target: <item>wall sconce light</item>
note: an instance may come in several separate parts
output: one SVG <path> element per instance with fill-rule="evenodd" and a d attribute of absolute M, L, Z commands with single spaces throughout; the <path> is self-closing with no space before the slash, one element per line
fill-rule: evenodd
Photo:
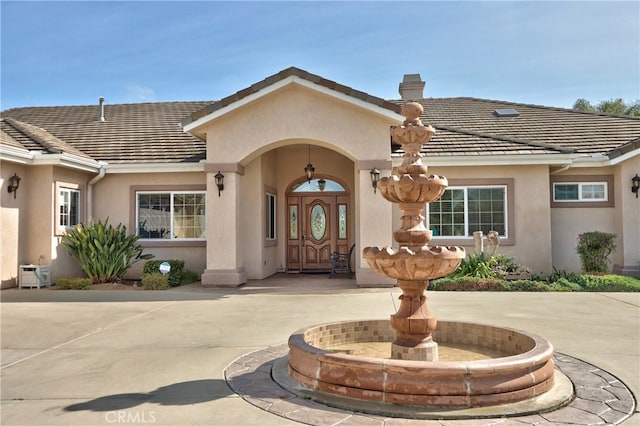
<path fill-rule="evenodd" d="M 321 179 L 318 180 L 318 187 L 320 191 L 324 191 L 325 189 L 326 184 L 326 180 L 325 180 L 321 178 Z"/>
<path fill-rule="evenodd" d="M 638 194 L 640 187 L 640 175 L 639 177 L 637 173 L 636 174 L 631 180 L 632 180 L 632 184 L 631 191 L 636 194 L 636 198 L 638 198 Z"/>
<path fill-rule="evenodd" d="M 315 169 L 311 163 L 310 159 L 310 155 L 311 147 L 309 144 L 309 159 L 308 163 L 304 169 L 307 179 L 308 183 L 310 183 L 313 178 L 314 173 Z"/>
<path fill-rule="evenodd" d="M 224 189 L 224 176 L 219 170 L 218 173 L 214 176 L 216 185 L 218 189 L 218 194 L 220 198 L 220 194 Z"/>
<path fill-rule="evenodd" d="M 374 189 L 374 193 L 376 193 L 377 185 L 380 178 L 380 171 L 376 168 L 374 167 L 370 172 L 371 181 L 373 189 Z"/>
<path fill-rule="evenodd" d="M 16 198 L 16 194 L 19 187 L 19 184 L 21 179 L 15 172 L 13 176 L 9 178 L 8 193 L 13 193 L 13 198 L 15 199 Z"/>

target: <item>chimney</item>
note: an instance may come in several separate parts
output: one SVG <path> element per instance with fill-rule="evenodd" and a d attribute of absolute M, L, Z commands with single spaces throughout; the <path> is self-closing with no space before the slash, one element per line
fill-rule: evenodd
<path fill-rule="evenodd" d="M 104 107 L 104 102 L 105 98 L 104 97 L 100 97 L 99 100 L 99 121 L 103 122 L 107 120 L 105 120 Z"/>
<path fill-rule="evenodd" d="M 403 80 L 399 85 L 399 92 L 402 100 L 408 100 L 423 99 L 423 91 L 425 86 L 425 82 L 421 80 L 420 74 L 405 74 Z"/>

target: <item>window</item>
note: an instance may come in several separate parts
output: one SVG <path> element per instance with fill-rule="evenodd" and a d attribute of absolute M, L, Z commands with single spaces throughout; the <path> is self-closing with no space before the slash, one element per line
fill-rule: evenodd
<path fill-rule="evenodd" d="M 508 237 L 507 190 L 507 185 L 499 185 L 495 186 L 489 186 L 449 187 L 440 199 L 428 205 L 428 226 L 432 231 L 434 237 L 456 237 L 463 238 L 472 237 L 474 231 L 482 231 L 486 234 L 491 230 L 496 231 L 503 237 Z"/>
<path fill-rule="evenodd" d="M 305 180 L 293 186 L 292 191 L 293 192 L 345 192 L 345 187 L 338 182 L 330 179 L 318 178 L 320 179 L 313 179 L 309 182 Z"/>
<path fill-rule="evenodd" d="M 62 229 L 76 225 L 80 222 L 80 190 L 61 187 L 58 188 L 58 226 Z"/>
<path fill-rule="evenodd" d="M 200 191 L 168 192 L 157 192 L 136 192 L 136 212 L 137 234 L 141 239 L 184 240 L 199 240 L 206 239 L 206 201 L 205 192 Z"/>
<path fill-rule="evenodd" d="M 597 202 L 607 201 L 607 182 L 564 182 L 562 183 L 553 183 L 553 200 L 557 202 L 560 201 L 564 202 L 591 201 L 599 201 Z"/>
<path fill-rule="evenodd" d="M 276 196 L 270 193 L 266 193 L 265 203 L 266 211 L 266 222 L 265 227 L 266 233 L 265 238 L 268 240 L 276 240 Z"/>
<path fill-rule="evenodd" d="M 611 207 L 615 207 L 614 186 L 613 175 L 557 175 L 550 175 L 550 204 L 552 208 L 590 208 Z"/>

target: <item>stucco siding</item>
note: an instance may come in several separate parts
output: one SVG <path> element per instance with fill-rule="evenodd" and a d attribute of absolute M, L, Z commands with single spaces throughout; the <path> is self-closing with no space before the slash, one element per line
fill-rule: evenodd
<path fill-rule="evenodd" d="M 215 119 L 203 129 L 207 134 L 207 158 L 225 162 L 247 164 L 255 158 L 268 150 L 289 144 L 291 139 L 308 139 L 333 149 L 352 159 L 372 159 L 389 157 L 389 128 L 390 120 L 335 98 L 314 92 L 309 89 L 293 84 Z"/>
<path fill-rule="evenodd" d="M 30 185 L 30 179 L 26 179 L 27 169 L 23 166 L 16 164 L 4 162 L 0 162 L 0 184 L 1 188 L 0 195 L 1 210 L 0 221 L 0 243 L 2 247 L 0 258 L 0 280 L 1 288 L 13 287 L 17 285 L 18 269 L 19 264 L 27 261 L 25 253 L 29 241 L 26 237 L 28 229 L 26 219 L 24 215 L 26 208 Z M 6 189 L 8 180 L 15 173 L 22 179 L 14 200 L 14 193 L 9 193 Z"/>
<path fill-rule="evenodd" d="M 513 199 L 510 205 L 513 210 L 508 225 L 509 239 L 513 239 L 513 244 L 503 240 L 497 253 L 512 257 L 520 264 L 528 267 L 535 273 L 548 273 L 552 272 L 551 237 L 551 221 L 549 199 L 549 189 L 548 168 L 544 164 L 535 166 L 455 167 L 429 167 L 429 173 L 440 175 L 447 177 L 450 186 L 462 185 L 467 186 L 472 185 L 476 182 L 509 181 L 513 191 Z M 464 246 L 469 254 L 474 252 L 473 238 L 467 238 L 466 241 L 456 240 L 455 244 Z M 444 238 L 434 238 L 430 245 L 450 245 L 452 242 Z M 423 160 L 428 165 L 428 157 Z"/>
<path fill-rule="evenodd" d="M 108 174 L 96 183 L 93 189 L 94 198 L 93 213 L 94 219 L 103 221 L 109 218 L 109 223 L 115 226 L 120 223 L 125 225 L 129 233 L 136 233 L 135 212 L 135 188 L 155 189 L 160 191 L 198 188 L 204 190 L 206 186 L 204 173 L 155 173 L 133 174 Z M 185 268 L 199 274 L 206 268 L 206 248 L 204 242 L 199 245 L 161 242 L 157 243 L 139 242 L 145 247 L 144 252 L 156 255 L 156 259 L 177 259 L 185 261 Z M 143 262 L 137 262 L 125 277 L 138 280 L 141 276 Z M 212 208 L 209 198 L 207 204 L 207 209 Z"/>
<path fill-rule="evenodd" d="M 620 242 L 622 215 L 617 214 L 621 200 L 620 180 L 614 167 L 606 168 L 572 168 L 561 174 L 566 179 L 573 177 L 577 180 L 586 176 L 598 176 L 597 180 L 602 176 L 614 175 L 613 185 L 614 203 L 611 207 L 589 207 L 581 203 L 582 207 L 555 207 L 551 209 L 553 246 L 553 265 L 556 269 L 574 272 L 581 272 L 581 265 L 579 256 L 576 251 L 579 234 L 596 231 L 617 234 L 616 244 Z M 550 192 L 549 198 L 553 197 Z"/>

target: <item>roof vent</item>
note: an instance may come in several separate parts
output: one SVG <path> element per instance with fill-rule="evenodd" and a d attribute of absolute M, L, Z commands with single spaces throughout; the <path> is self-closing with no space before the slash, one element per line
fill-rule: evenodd
<path fill-rule="evenodd" d="M 99 100 L 99 118 L 98 120 L 102 122 L 106 121 L 104 111 L 104 103 L 105 99 L 104 97 L 100 97 Z"/>
<path fill-rule="evenodd" d="M 405 74 L 403 80 L 399 85 L 399 92 L 402 100 L 408 100 L 423 99 L 423 91 L 426 83 L 421 80 L 420 74 Z"/>
<path fill-rule="evenodd" d="M 517 117 L 521 114 L 516 110 L 514 109 L 496 109 L 495 111 L 494 109 L 494 114 L 498 117 Z"/>

